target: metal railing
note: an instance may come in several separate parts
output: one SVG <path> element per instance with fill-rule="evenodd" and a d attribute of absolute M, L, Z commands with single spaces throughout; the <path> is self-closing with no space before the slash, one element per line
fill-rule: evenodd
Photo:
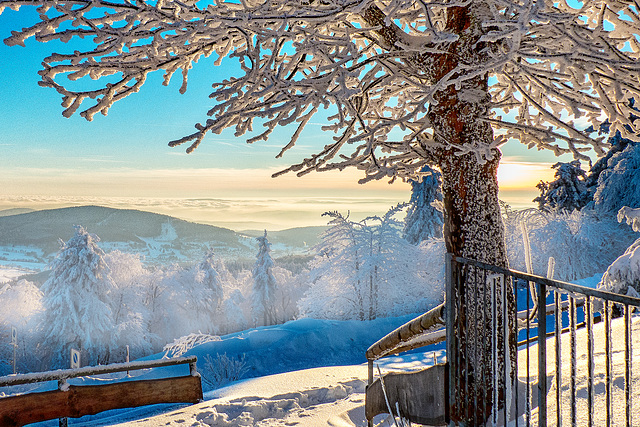
<path fill-rule="evenodd" d="M 632 387 L 633 343 L 631 314 L 640 304 L 640 299 L 545 278 L 450 255 L 447 259 L 448 280 L 447 287 L 447 351 L 449 367 L 449 402 L 452 424 L 477 425 L 504 425 L 506 420 L 515 425 L 586 425 L 590 426 L 633 425 L 632 408 L 634 395 Z M 624 333 L 615 349 L 612 340 L 612 320 L 615 316 L 622 318 Z M 596 398 L 605 408 L 596 412 Z M 467 339 L 456 332 L 466 330 Z M 578 391 L 586 394 L 586 399 L 579 398 Z M 587 384 L 576 384 L 580 378 Z M 600 319 L 593 314 L 601 311 Z M 491 369 L 486 369 L 486 363 L 491 363 Z M 614 399 L 618 403 L 614 412 Z M 614 388 L 614 378 L 619 383 Z"/>
<path fill-rule="evenodd" d="M 640 393 L 640 382 L 633 389 L 633 333 L 640 325 L 632 325 L 632 314 L 640 304 L 640 299 L 541 277 L 447 254 L 447 298 L 444 306 L 439 306 L 400 327 L 371 346 L 366 353 L 369 364 L 369 384 L 373 384 L 373 362 L 379 358 L 438 343 L 446 339 L 448 390 L 442 390 L 448 400 L 447 412 L 450 425 L 552 425 L 589 426 L 634 425 L 634 401 Z M 622 330 L 613 340 L 612 326 L 614 318 L 619 318 L 615 331 Z"/>

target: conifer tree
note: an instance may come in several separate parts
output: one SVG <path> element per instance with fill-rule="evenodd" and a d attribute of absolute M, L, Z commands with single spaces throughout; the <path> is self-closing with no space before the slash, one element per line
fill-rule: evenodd
<path fill-rule="evenodd" d="M 210 296 L 213 307 L 211 308 L 214 312 L 222 302 L 224 295 L 221 276 L 216 266 L 218 263 L 213 249 L 209 249 L 206 253 L 201 261 L 198 265 L 196 276 L 199 281 L 210 291 Z"/>
<path fill-rule="evenodd" d="M 270 244 L 267 238 L 267 232 L 265 229 L 264 236 L 256 238 L 258 242 L 258 252 L 256 262 L 252 271 L 253 282 L 252 295 L 252 315 L 254 324 L 258 325 L 261 320 L 263 325 L 271 325 L 276 323 L 275 303 L 276 283 L 275 277 L 272 273 L 273 261 L 270 254 Z"/>
<path fill-rule="evenodd" d="M 107 362 L 113 339 L 114 324 L 108 298 L 114 284 L 104 259 L 105 253 L 98 245 L 99 239 L 96 235 L 88 233 L 82 226 L 75 226 L 75 234 L 70 240 L 64 243 L 53 262 L 51 275 L 42 287 L 43 297 L 42 301 L 45 313 L 41 326 L 43 337 L 41 349 L 50 359 L 52 368 L 69 367 L 70 348 L 74 348 L 82 351 L 83 364 L 90 365 Z"/>
<path fill-rule="evenodd" d="M 589 193 L 585 182 L 587 177 L 586 173 L 581 167 L 579 159 L 568 163 L 558 162 L 551 167 L 557 170 L 554 175 L 555 180 L 550 182 L 545 182 L 541 181 L 536 187 L 542 192 L 534 201 L 538 202 L 539 209 L 551 212 L 557 212 L 562 211 L 571 212 L 582 208 L 589 202 Z"/>

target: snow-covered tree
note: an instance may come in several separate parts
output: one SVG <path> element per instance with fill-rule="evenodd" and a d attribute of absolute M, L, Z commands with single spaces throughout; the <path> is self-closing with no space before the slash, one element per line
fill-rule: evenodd
<path fill-rule="evenodd" d="M 402 224 L 392 217 L 399 211 L 397 206 L 382 217 L 370 217 L 360 221 L 353 221 L 337 212 L 330 212 L 323 214 L 331 218 L 328 230 L 321 236 L 322 240 L 315 248 L 316 256 L 312 262 L 309 276 L 312 285 L 299 303 L 300 315 L 320 318 L 369 320 L 382 316 L 394 315 L 425 310 L 442 301 L 442 278 L 437 273 L 442 273 L 444 250 L 432 252 L 411 244 L 401 237 Z M 441 264 L 435 269 L 425 266 L 430 260 Z"/>
<path fill-rule="evenodd" d="M 41 367 L 37 356 L 33 351 L 39 341 L 39 335 L 36 329 L 39 317 L 42 313 L 42 293 L 34 283 L 24 279 L 19 279 L 5 283 L 0 283 L 0 307 L 5 308 L 0 311 L 0 375 L 8 375 L 13 373 L 13 356 L 14 350 L 11 340 L 11 327 L 16 328 L 17 333 L 16 364 L 17 372 L 25 373 L 36 370 Z"/>
<path fill-rule="evenodd" d="M 273 265 L 273 261 L 270 254 L 270 244 L 267 238 L 267 232 L 265 229 L 264 236 L 255 238 L 258 242 L 258 251 L 256 261 L 252 271 L 253 284 L 251 297 L 252 307 L 252 317 L 255 325 L 271 325 L 276 323 L 276 315 L 275 302 L 277 283 L 272 271 Z"/>
<path fill-rule="evenodd" d="M 441 174 L 428 166 L 425 166 L 420 170 L 423 175 L 421 180 L 410 180 L 412 188 L 408 211 L 407 211 L 403 233 L 404 238 L 412 244 L 416 245 L 429 238 L 441 238 L 443 231 L 442 199 L 441 182 Z"/>
<path fill-rule="evenodd" d="M 569 212 L 583 208 L 589 201 L 589 193 L 585 182 L 588 174 L 582 169 L 579 159 L 568 163 L 558 162 L 551 167 L 556 170 L 553 181 L 549 182 L 540 181 L 536 186 L 542 194 L 532 201 L 538 202 L 539 209 L 544 211 L 555 212 L 565 211 Z"/>
<path fill-rule="evenodd" d="M 188 72 L 201 57 L 215 54 L 219 65 L 225 57 L 240 61 L 240 74 L 216 83 L 211 98 L 216 101 L 204 123 L 196 125 L 196 132 L 171 142 L 172 146 L 187 143 L 189 153 L 209 134 L 233 127 L 239 137 L 262 123 L 266 131 L 249 137 L 249 143 L 268 138 L 276 126 L 296 125 L 291 138 L 278 157 L 291 148 L 319 108 L 330 109 L 324 130 L 336 133 L 335 138 L 316 153 L 284 170 L 300 174 L 355 166 L 364 171 L 363 181 L 386 178 L 412 178 L 427 163 L 442 171 L 446 249 L 453 254 L 503 266 L 508 265 L 498 201 L 497 170 L 501 155 L 498 147 L 510 137 L 526 145 L 587 160 L 584 150 L 592 149 L 599 157 L 607 150 L 607 142 L 590 131 L 608 120 L 612 132 L 620 131 L 623 137 L 635 139 L 632 98 L 640 96 L 640 42 L 636 36 L 640 27 L 640 11 L 634 2 L 599 0 L 583 2 L 524 0 L 482 0 L 461 2 L 434 0 L 217 1 L 210 3 L 172 0 L 144 1 L 0 0 L 0 9 L 39 6 L 39 20 L 33 26 L 13 32 L 5 43 L 21 46 L 29 36 L 41 41 L 85 39 L 64 53 L 49 55 L 44 62 L 40 83 L 61 93 L 67 118 L 77 111 L 89 121 L 98 113 L 106 114 L 115 102 L 139 90 L 151 72 L 163 70 L 166 84 L 179 69 L 183 80 L 181 92 L 186 91 Z M 466 281 L 467 302 L 475 296 L 478 283 Z M 97 85 L 82 85 L 83 76 L 102 81 Z M 475 339 L 476 333 L 463 334 L 463 347 Z M 511 339 L 511 360 L 515 360 L 515 339 Z M 397 141 L 392 138 L 394 128 L 401 131 Z M 488 383 L 471 389 L 487 390 Z M 481 419 L 488 408 L 479 408 Z M 494 378 L 490 372 L 480 378 Z"/>
<path fill-rule="evenodd" d="M 197 267 L 196 276 L 196 280 L 211 291 L 212 312 L 216 311 L 223 300 L 224 294 L 221 275 L 218 271 L 222 265 L 221 261 L 216 257 L 213 250 L 209 249 Z"/>
<path fill-rule="evenodd" d="M 606 166 L 598 175 L 597 182 L 593 196 L 593 207 L 598 211 L 613 214 L 619 211 L 623 206 L 640 207 L 640 144 L 627 140 L 626 143 L 622 141 L 615 146 L 619 147 L 624 146 L 624 148 L 616 150 L 607 161 Z"/>
<path fill-rule="evenodd" d="M 70 349 L 75 348 L 82 352 L 83 364 L 91 365 L 101 363 L 106 363 L 109 359 L 109 352 L 114 342 L 114 322 L 109 297 L 115 286 L 110 274 L 109 268 L 104 259 L 105 253 L 98 245 L 99 239 L 96 235 L 90 234 L 81 226 L 75 226 L 74 236 L 62 246 L 52 264 L 52 272 L 41 288 L 43 295 L 42 302 L 45 312 L 41 324 L 43 339 L 40 348 L 46 358 L 50 359 L 52 368 L 69 367 Z"/>
<path fill-rule="evenodd" d="M 115 286 L 110 295 L 109 302 L 112 310 L 115 327 L 114 348 L 111 352 L 110 362 L 125 362 L 126 346 L 128 346 L 131 360 L 151 354 L 154 344 L 158 342 L 158 337 L 149 331 L 150 312 L 145 302 L 146 291 L 152 275 L 144 266 L 139 255 L 126 253 L 116 250 L 105 255 L 105 261 L 109 268 Z"/>
<path fill-rule="evenodd" d="M 619 257 L 611 264 L 603 276 L 598 288 L 614 292 L 640 297 L 640 239 L 638 239 L 628 247 L 624 254 Z M 632 226 L 634 231 L 640 232 L 640 208 L 633 209 L 628 207 L 622 207 L 618 214 L 618 220 L 621 222 L 625 221 Z"/>
<path fill-rule="evenodd" d="M 589 277 L 604 271 L 616 257 L 623 253 L 625 249 L 636 238 L 628 227 L 617 223 L 613 217 L 600 215 L 590 209 L 568 212 L 546 212 L 534 208 L 518 211 L 509 211 L 505 217 L 506 239 L 510 267 L 526 272 L 525 252 L 521 224 L 525 221 L 530 244 L 533 273 L 539 275 L 546 276 L 549 256 L 555 258 L 555 279 L 569 281 Z"/>

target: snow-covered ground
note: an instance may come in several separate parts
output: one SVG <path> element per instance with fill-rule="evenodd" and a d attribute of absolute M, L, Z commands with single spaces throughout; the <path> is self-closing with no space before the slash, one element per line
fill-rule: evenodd
<path fill-rule="evenodd" d="M 206 402 L 163 414 L 117 425 L 134 427 L 172 426 L 307 426 L 361 427 L 366 425 L 364 418 L 364 390 L 367 376 L 366 365 L 360 365 L 317 368 L 245 380 L 206 394 Z M 622 319 L 615 319 L 613 323 L 612 344 L 613 373 L 612 378 L 613 425 L 624 425 L 624 325 Z M 594 387 L 596 395 L 594 408 L 595 425 L 604 425 L 605 409 L 605 375 L 604 324 L 600 323 L 594 327 L 595 348 L 594 359 L 595 366 Z M 587 402 L 587 383 L 586 330 L 582 329 L 577 332 L 576 378 L 577 400 L 577 425 L 586 425 L 588 413 Z M 380 361 L 383 371 L 413 370 L 430 366 L 433 362 L 433 351 L 388 358 Z M 563 398 L 562 414 L 564 422 L 570 421 L 570 402 L 569 393 L 571 353 L 568 334 L 562 334 L 563 369 L 561 386 Z M 640 397 L 640 317 L 633 317 L 633 341 L 632 396 Z M 556 388 L 553 384 L 548 393 L 549 426 L 555 425 L 555 398 Z M 532 374 L 532 389 L 536 391 L 537 345 L 530 347 L 530 370 Z M 547 365 L 550 373 L 555 367 L 555 339 L 548 339 Z M 522 382 L 526 379 L 526 350 L 519 350 L 519 375 Z M 640 404 L 636 403 L 633 408 L 633 419 L 636 424 L 640 418 Z M 531 415 L 532 425 L 537 425 L 538 410 L 534 408 Z M 442 351 L 435 351 L 438 361 L 442 360 Z M 379 426 L 384 422 L 384 416 L 376 420 Z"/>
<path fill-rule="evenodd" d="M 0 265 L 0 283 L 4 283 L 13 280 L 26 274 L 34 272 L 25 268 L 12 267 Z"/>

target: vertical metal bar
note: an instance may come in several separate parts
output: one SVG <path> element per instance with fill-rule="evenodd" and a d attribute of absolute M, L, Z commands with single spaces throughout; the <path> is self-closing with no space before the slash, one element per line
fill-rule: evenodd
<path fill-rule="evenodd" d="M 491 288 L 491 298 L 492 320 L 492 347 L 493 351 L 492 364 L 492 372 L 497 373 L 498 369 L 498 361 L 499 355 L 497 317 L 498 312 L 497 307 L 496 283 L 494 279 L 492 279 Z M 497 422 L 498 407 L 497 409 L 498 395 L 498 388 L 494 387 L 492 391 L 492 399 L 493 403 L 492 410 L 492 425 L 496 426 Z"/>
<path fill-rule="evenodd" d="M 561 363 L 562 359 L 561 346 L 562 320 L 561 295 L 558 289 L 554 290 L 554 304 L 555 326 L 555 353 L 556 375 L 556 426 L 562 426 L 562 367 Z"/>
<path fill-rule="evenodd" d="M 519 392 L 518 387 L 519 383 L 518 379 L 519 375 L 518 366 L 518 350 L 516 347 L 515 367 L 514 380 L 515 386 L 514 392 L 515 394 L 515 412 L 514 416 L 515 420 L 515 427 L 519 427 Z M 514 297 L 515 303 L 515 317 L 514 321 L 516 337 L 516 344 L 518 341 L 518 334 L 519 330 L 518 325 L 518 293 L 517 280 L 511 276 L 510 279 L 513 284 L 513 288 L 515 293 Z"/>
<path fill-rule="evenodd" d="M 445 302 L 446 338 L 447 363 L 449 366 L 449 388 L 448 407 L 449 411 L 446 412 L 447 421 L 451 419 L 451 408 L 455 408 L 455 402 L 456 390 L 458 386 L 456 379 L 459 378 L 458 371 L 458 360 L 455 351 L 455 339 L 454 326 L 455 322 L 454 303 L 455 294 L 454 293 L 454 272 L 453 263 L 454 261 L 452 253 L 446 253 L 445 258 L 446 289 Z"/>
<path fill-rule="evenodd" d="M 527 297 L 526 299 L 527 305 L 526 332 L 527 339 L 526 350 L 526 361 L 527 365 L 526 370 L 526 421 L 527 419 L 526 425 L 530 427 L 531 421 L 531 401 L 530 378 L 530 346 L 529 342 L 530 338 L 530 320 L 531 316 L 530 309 L 531 289 L 528 282 L 526 287 Z"/>
<path fill-rule="evenodd" d="M 631 346 L 630 313 L 630 308 L 628 304 L 624 304 L 625 339 L 625 410 L 626 426 L 631 427 Z"/>
<path fill-rule="evenodd" d="M 503 412 L 504 418 L 504 426 L 508 425 L 509 420 L 508 413 L 510 403 L 510 393 L 506 393 L 510 388 L 510 381 L 509 374 L 510 370 L 511 356 L 509 344 L 509 308 L 507 304 L 507 291 L 506 280 L 504 280 L 504 276 L 499 276 L 503 278 L 502 282 L 497 283 L 500 285 L 502 300 L 502 314 L 503 324 L 501 328 L 503 336 L 503 348 L 505 356 L 504 359 L 504 390 L 503 394 L 504 402 Z"/>
<path fill-rule="evenodd" d="M 373 382 L 374 378 L 374 364 L 373 360 L 368 360 L 368 386 L 371 386 Z M 373 427 L 373 419 L 369 420 L 367 420 L 367 427 Z"/>
<path fill-rule="evenodd" d="M 610 302 L 606 299 L 604 311 L 605 319 L 605 352 L 606 374 L 605 382 L 606 390 L 606 426 L 609 427 L 611 426 L 611 354 L 611 321 Z"/>
<path fill-rule="evenodd" d="M 585 298 L 585 311 L 587 334 L 587 343 L 588 383 L 587 381 L 588 389 L 588 423 L 589 427 L 593 427 L 594 403 L 594 395 L 593 386 L 594 370 L 593 359 L 594 355 L 593 340 L 593 313 L 591 297 L 587 295 Z"/>
<path fill-rule="evenodd" d="M 473 328 L 473 393 L 474 411 L 473 415 L 474 425 L 478 425 L 481 420 L 478 418 L 482 413 L 484 408 L 480 408 L 481 404 L 479 400 L 481 373 L 482 365 L 479 359 L 480 353 L 479 345 L 482 338 L 480 332 L 484 325 L 480 325 L 478 316 L 481 309 L 479 297 L 480 290 L 479 287 L 478 273 L 479 267 L 471 267 L 473 274 L 473 301 L 467 301 L 467 311 L 473 310 L 473 319 L 471 323 L 467 328 L 468 331 Z M 468 290 L 468 282 L 466 287 Z"/>
<path fill-rule="evenodd" d="M 546 355 L 546 285 L 542 282 L 538 284 L 538 340 L 538 393 L 539 415 L 539 420 L 538 425 L 541 427 L 546 427 L 547 423 L 547 404 L 546 400 L 547 382 Z"/>
<path fill-rule="evenodd" d="M 569 298 L 570 336 L 570 352 L 571 356 L 570 363 L 570 389 L 571 421 L 571 425 L 574 427 L 577 425 L 576 398 L 576 367 L 577 363 L 576 356 L 576 349 L 577 345 L 576 340 L 576 309 L 575 298 L 571 295 Z"/>

